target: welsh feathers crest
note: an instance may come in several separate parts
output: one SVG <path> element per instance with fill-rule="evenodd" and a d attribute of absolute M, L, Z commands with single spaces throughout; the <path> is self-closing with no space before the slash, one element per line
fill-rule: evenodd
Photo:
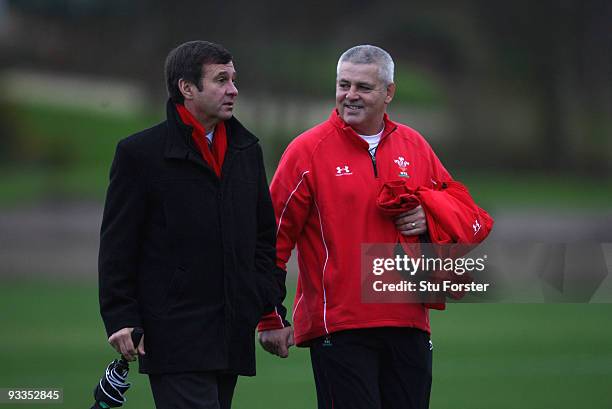
<path fill-rule="evenodd" d="M 403 156 L 399 156 L 398 159 L 394 160 L 394 163 L 396 163 L 400 169 L 398 176 L 408 178 L 409 176 L 406 170 L 410 163 L 408 161 L 407 162 Z"/>
<path fill-rule="evenodd" d="M 402 171 L 405 171 L 407 167 L 409 164 L 410 163 L 403 158 L 405 157 L 399 156 L 398 159 L 394 160 L 395 163 L 399 166 Z"/>

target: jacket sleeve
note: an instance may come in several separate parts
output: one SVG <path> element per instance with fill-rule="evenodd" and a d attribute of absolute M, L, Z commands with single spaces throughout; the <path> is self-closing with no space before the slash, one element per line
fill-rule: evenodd
<path fill-rule="evenodd" d="M 108 336 L 118 330 L 127 327 L 142 326 L 137 299 L 137 273 L 140 245 L 141 230 L 146 212 L 146 202 L 144 181 L 139 177 L 135 161 L 126 150 L 121 142 L 117 147 L 110 173 L 110 182 L 107 193 L 101 229 L 99 257 L 98 261 L 99 279 L 99 292 L 100 310 Z"/>
<path fill-rule="evenodd" d="M 429 241 L 433 243 L 434 253 L 441 257 L 446 257 L 452 254 L 456 257 L 460 257 L 464 251 L 469 251 L 468 243 L 478 243 L 485 239 L 492 227 L 493 221 L 487 213 L 476 205 L 464 186 L 454 180 L 430 147 L 429 150 L 429 161 L 431 165 L 431 185 L 421 187 L 416 191 L 427 219 Z M 444 299 L 436 302 L 424 303 L 427 308 L 445 310 Z M 434 275 L 431 279 L 441 281 L 448 278 L 457 283 L 459 276 L 442 274 L 438 276 Z M 479 220 L 483 221 L 483 229 L 474 233 L 474 227 Z M 448 293 L 453 298 L 460 298 L 464 294 L 456 293 Z M 451 247 L 455 251 L 450 251 Z"/>
<path fill-rule="evenodd" d="M 277 221 L 276 242 L 276 264 L 279 269 L 286 273 L 286 266 L 311 209 L 312 199 L 308 183 L 308 176 L 311 171 L 308 152 L 293 141 L 283 155 L 278 166 L 270 187 L 272 201 Z M 279 302 L 272 312 L 262 317 L 258 326 L 259 331 L 283 328 L 289 324 L 285 318 L 287 309 Z"/>
<path fill-rule="evenodd" d="M 464 185 L 456 181 L 441 182 L 438 189 L 433 190 L 427 189 L 417 192 L 424 207 L 430 232 L 431 241 L 436 244 L 476 244 L 482 242 L 488 235 L 492 229 L 494 222 L 490 215 L 476 204 Z"/>
<path fill-rule="evenodd" d="M 417 192 L 426 215 L 429 233 L 435 254 L 441 258 L 458 258 L 468 253 L 479 243 L 485 240 L 492 229 L 494 221 L 485 210 L 477 206 L 464 185 L 456 181 L 437 181 L 437 189 L 419 188 Z M 438 272 L 433 274 L 432 280 L 440 282 L 445 280 L 449 280 L 455 283 L 466 283 L 473 279 L 468 274 L 458 275 L 448 272 Z M 463 297 L 464 291 L 450 291 L 446 294 L 455 300 Z M 426 304 L 427 308 L 444 309 L 444 304 L 440 299 L 439 302 Z"/>
<path fill-rule="evenodd" d="M 259 175 L 257 218 L 257 233 L 255 255 L 255 265 L 257 273 L 261 275 L 260 279 L 264 284 L 264 311 L 267 313 L 273 312 L 277 305 L 281 305 L 286 295 L 286 288 L 285 284 L 286 270 L 279 268 L 276 264 L 276 223 L 275 216 L 267 180 L 261 147 L 258 146 Z"/>

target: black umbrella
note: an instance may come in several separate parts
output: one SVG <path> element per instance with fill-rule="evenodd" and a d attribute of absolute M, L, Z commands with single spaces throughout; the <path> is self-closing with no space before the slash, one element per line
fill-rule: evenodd
<path fill-rule="evenodd" d="M 101 378 L 94 390 L 94 396 L 95 402 L 91 409 L 105 409 L 122 406 L 126 399 L 124 394 L 129 388 L 131 384 L 126 381 L 129 370 L 129 362 L 123 356 L 112 361 L 107 367 L 105 371 L 105 375 Z M 137 327 L 132 331 L 131 336 L 134 346 L 138 346 L 143 335 L 143 329 Z"/>

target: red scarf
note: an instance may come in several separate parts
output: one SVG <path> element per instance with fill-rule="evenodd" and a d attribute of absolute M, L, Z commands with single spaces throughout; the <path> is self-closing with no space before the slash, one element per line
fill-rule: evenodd
<path fill-rule="evenodd" d="M 181 104 L 175 104 L 180 117 L 184 124 L 193 127 L 192 137 L 199 149 L 204 159 L 214 171 L 219 178 L 221 177 L 221 171 L 224 159 L 227 149 L 227 137 L 224 122 L 220 122 L 216 125 L 213 138 L 212 146 L 210 148 L 206 136 L 205 129 L 197 119 Z"/>

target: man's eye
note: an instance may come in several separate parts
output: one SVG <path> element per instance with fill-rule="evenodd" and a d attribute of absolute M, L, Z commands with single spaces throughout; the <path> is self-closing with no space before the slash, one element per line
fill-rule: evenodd
<path fill-rule="evenodd" d="M 350 88 L 349 84 L 343 83 L 341 83 L 337 86 L 341 89 L 345 90 Z"/>
<path fill-rule="evenodd" d="M 368 92 L 372 91 L 372 88 L 368 86 L 362 86 L 364 85 L 358 87 L 358 89 L 362 92 Z"/>

